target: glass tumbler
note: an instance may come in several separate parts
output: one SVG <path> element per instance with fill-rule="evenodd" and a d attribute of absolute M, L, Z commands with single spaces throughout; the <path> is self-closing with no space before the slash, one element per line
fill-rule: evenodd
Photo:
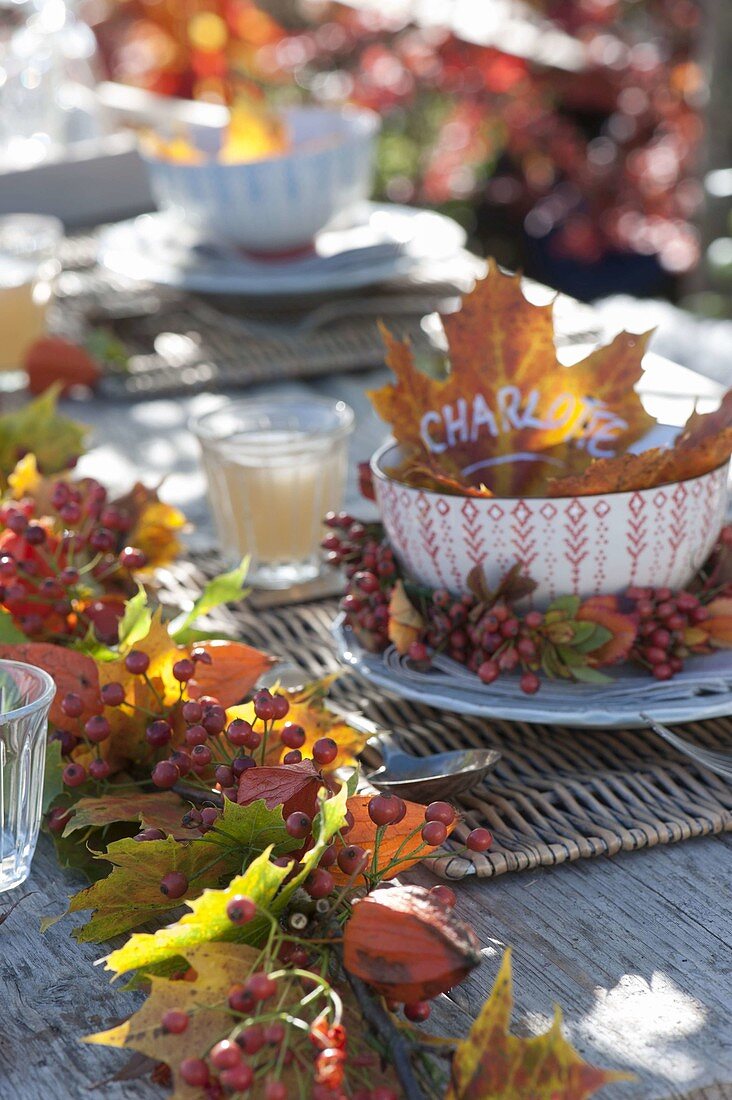
<path fill-rule="evenodd" d="M 59 267 L 55 258 L 59 243 L 63 236 L 63 223 L 53 216 L 26 214 L 12 214 L 0 217 L 0 390 L 11 391 L 21 388 L 26 382 L 23 366 L 26 351 L 46 330 L 46 316 L 53 294 L 53 279 Z"/>
<path fill-rule="evenodd" d="M 33 666 L 9 660 L 0 660 L 0 893 L 20 885 L 28 876 L 37 841 L 41 815 L 47 735 L 48 712 L 56 690 L 54 682 L 46 672 Z"/>
<path fill-rule="evenodd" d="M 276 397 L 235 401 L 191 421 L 191 429 L 199 441 L 208 487 L 210 504 L 223 553 L 233 561 L 250 554 L 249 581 L 261 588 L 282 589 L 313 579 L 320 571 L 320 549 L 323 517 L 328 510 L 338 510 L 342 503 L 348 467 L 347 438 L 353 429 L 354 413 L 344 402 L 310 397 Z"/>

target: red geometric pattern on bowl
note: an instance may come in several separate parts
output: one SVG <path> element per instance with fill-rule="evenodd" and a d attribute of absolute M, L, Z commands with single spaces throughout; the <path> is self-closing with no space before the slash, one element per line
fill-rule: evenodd
<path fill-rule="evenodd" d="M 453 496 L 407 486 L 389 478 L 383 470 L 398 463 L 398 447 L 388 442 L 372 458 L 376 499 L 388 538 L 402 567 L 413 579 L 431 588 L 445 587 L 454 592 L 466 591 L 469 572 L 480 564 L 490 585 L 496 584 L 514 562 L 520 562 L 538 585 L 532 601 L 540 606 L 563 594 L 587 596 L 618 593 L 630 584 L 684 588 L 710 553 L 726 516 L 728 463 L 699 478 L 644 490 L 569 498 L 484 499 Z"/>

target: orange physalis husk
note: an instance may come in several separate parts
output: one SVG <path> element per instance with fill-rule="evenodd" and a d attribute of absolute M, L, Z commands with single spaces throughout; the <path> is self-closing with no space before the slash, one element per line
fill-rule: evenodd
<path fill-rule="evenodd" d="M 406 845 L 404 840 L 412 831 L 425 824 L 425 805 L 404 800 L 406 808 L 405 816 L 397 823 L 391 825 L 384 831 L 378 850 L 376 870 L 387 880 L 395 877 L 437 850 L 435 846 L 425 846 L 419 831 Z M 374 852 L 377 827 L 368 815 L 368 804 L 372 796 L 356 794 L 348 799 L 348 809 L 353 817 L 353 824 L 344 837 L 344 846 L 358 846 L 369 852 Z M 337 883 L 345 884 L 351 877 L 341 872 L 335 864 L 330 870 Z M 385 870 L 396 856 L 399 850 L 399 863 L 389 871 Z M 457 823 L 457 819 L 447 827 L 448 835 L 453 831 Z"/>
<path fill-rule="evenodd" d="M 345 968 L 385 996 L 406 1003 L 429 999 L 458 985 L 481 960 L 479 943 L 472 929 L 431 895 L 427 889 L 414 886 L 401 886 L 377 891 L 354 903 L 352 916 L 345 926 L 343 942 Z"/>
<path fill-rule="evenodd" d="M 599 1089 L 614 1081 L 632 1080 L 633 1076 L 622 1072 L 600 1069 L 585 1062 L 561 1033 L 562 1015 L 557 1006 L 550 1031 L 528 1039 L 510 1034 L 509 1027 L 513 1005 L 511 963 L 511 951 L 507 948 L 492 991 L 467 1038 L 458 1043 L 452 1063 L 451 1078 L 446 1100 L 517 1100 L 520 1096 L 537 1100 L 585 1100 Z"/>
<path fill-rule="evenodd" d="M 699 629 L 705 633 L 707 643 L 715 648 L 732 648 L 732 597 L 719 597 L 706 606 L 710 616 L 699 625 Z M 696 645 L 700 644 L 697 640 Z"/>
<path fill-rule="evenodd" d="M 588 658 L 590 664 L 596 667 L 621 663 L 628 657 L 635 641 L 637 633 L 637 625 L 632 616 L 620 612 L 617 598 L 613 596 L 595 596 L 588 599 L 580 607 L 576 616 L 577 621 L 594 622 L 608 630 L 612 636 L 606 643 L 591 653 Z"/>
<path fill-rule="evenodd" d="M 63 728 L 69 722 L 61 709 L 61 701 L 68 693 L 77 693 L 81 698 L 83 706 L 82 720 L 102 711 L 98 666 L 91 657 L 64 647 L 43 642 L 0 644 L 0 659 L 9 659 L 27 663 L 43 669 L 53 678 L 57 689 L 49 714 L 50 723 Z"/>
<path fill-rule="evenodd" d="M 378 414 L 390 424 L 410 477 L 421 463 L 450 481 L 474 488 L 483 485 L 499 496 L 544 495 L 548 474 L 568 472 L 598 456 L 622 454 L 654 426 L 634 388 L 642 373 L 641 362 L 649 337 L 623 333 L 570 368 L 558 363 L 554 341 L 552 305 L 536 306 L 525 300 L 519 275 L 504 275 L 492 261 L 487 275 L 463 301 L 461 309 L 442 318 L 449 351 L 450 370 L 445 378 L 432 378 L 418 368 L 410 344 L 398 340 L 384 329 L 388 363 L 397 380 L 369 394 Z"/>
<path fill-rule="evenodd" d="M 425 626 L 424 620 L 410 600 L 406 592 L 403 582 L 401 580 L 396 583 L 392 592 L 389 604 L 389 613 L 388 636 L 400 654 L 406 654 L 411 644 L 419 638 Z"/>

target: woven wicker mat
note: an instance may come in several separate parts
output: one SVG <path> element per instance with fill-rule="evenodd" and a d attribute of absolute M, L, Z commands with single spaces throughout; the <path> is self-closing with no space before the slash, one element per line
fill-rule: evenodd
<path fill-rule="evenodd" d="M 583 730 L 455 715 L 379 693 L 353 673 L 345 672 L 334 684 L 330 694 L 337 707 L 361 711 L 378 726 L 396 731 L 405 748 L 419 756 L 460 747 L 498 747 L 503 756 L 484 784 L 458 799 L 467 828 L 486 824 L 494 834 L 494 847 L 485 855 L 447 855 L 430 866 L 447 879 L 474 873 L 485 877 L 657 845 L 732 830 L 732 789 L 711 772 L 699 767 L 645 730 Z M 215 624 L 262 649 L 295 663 L 312 679 L 340 670 L 329 631 L 336 611 L 336 600 L 326 600 L 259 612 L 246 602 L 223 612 Z M 160 598 L 166 603 L 186 608 L 220 563 L 209 555 L 195 562 L 183 562 L 162 572 Z M 732 717 L 684 725 L 684 734 L 709 748 L 722 748 L 732 745 Z"/>

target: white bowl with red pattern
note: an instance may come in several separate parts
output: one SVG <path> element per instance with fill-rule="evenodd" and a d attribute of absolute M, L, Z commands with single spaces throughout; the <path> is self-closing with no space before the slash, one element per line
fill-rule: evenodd
<path fill-rule="evenodd" d="M 456 594 L 467 591 L 469 573 L 480 565 L 490 585 L 495 585 L 517 561 L 537 584 L 531 601 L 539 607 L 562 595 L 591 596 L 617 594 L 630 585 L 683 589 L 708 557 L 725 520 L 729 462 L 700 477 L 643 490 L 574 497 L 480 498 L 464 497 L 410 487 L 391 478 L 386 471 L 400 461 L 399 446 L 389 441 L 373 455 L 371 462 L 376 499 L 385 530 L 400 565 L 412 579 L 432 589 L 444 587 Z"/>

